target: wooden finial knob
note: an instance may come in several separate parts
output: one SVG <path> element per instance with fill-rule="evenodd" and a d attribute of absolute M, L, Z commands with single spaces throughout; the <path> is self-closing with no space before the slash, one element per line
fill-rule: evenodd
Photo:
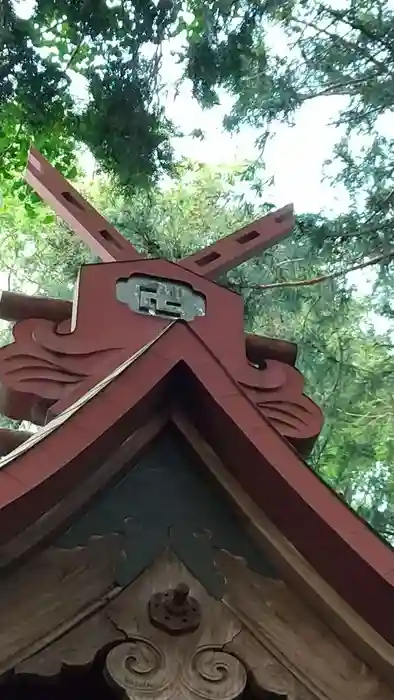
<path fill-rule="evenodd" d="M 200 623 L 201 615 L 200 605 L 197 600 L 189 595 L 190 591 L 189 586 L 181 581 L 175 588 L 154 595 L 149 602 L 149 611 L 151 623 L 171 634 L 180 634 L 189 633 L 197 629 Z"/>
<path fill-rule="evenodd" d="M 179 583 L 176 587 L 173 592 L 173 603 L 176 607 L 180 607 L 184 606 L 187 600 L 190 590 L 188 585 L 184 583 Z"/>

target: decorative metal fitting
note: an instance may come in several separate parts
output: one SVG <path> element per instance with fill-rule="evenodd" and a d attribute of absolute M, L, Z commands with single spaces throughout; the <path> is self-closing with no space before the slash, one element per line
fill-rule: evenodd
<path fill-rule="evenodd" d="M 149 603 L 149 613 L 152 624 L 170 634 L 179 635 L 195 631 L 199 626 L 201 619 L 201 611 L 199 602 L 189 595 L 189 587 L 184 583 L 180 583 L 173 589 L 153 595 Z"/>

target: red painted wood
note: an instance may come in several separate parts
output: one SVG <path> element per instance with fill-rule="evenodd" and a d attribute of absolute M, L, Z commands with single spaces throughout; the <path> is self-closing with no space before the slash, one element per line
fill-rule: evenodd
<path fill-rule="evenodd" d="M 30 319 L 17 323 L 14 328 L 15 343 L 0 349 L 0 381 L 9 389 L 3 402 L 3 411 L 14 418 L 28 418 L 42 423 L 49 407 L 51 417 L 59 414 L 129 357 L 154 338 L 168 324 L 168 320 L 134 313 L 115 297 L 116 282 L 133 274 L 140 274 L 186 283 L 206 299 L 207 313 L 194 319 L 188 325 L 204 342 L 213 354 L 236 379 L 264 414 L 270 418 L 284 436 L 293 441 L 303 451 L 311 446 L 321 429 L 322 417 L 320 410 L 303 394 L 303 378 L 294 367 L 285 362 L 271 359 L 268 352 L 261 370 L 248 363 L 243 326 L 243 302 L 240 296 L 176 264 L 164 261 L 144 259 L 139 261 L 85 266 L 81 272 L 77 297 L 74 308 L 75 321 L 70 333 L 68 320 L 59 324 L 43 319 Z"/>
<path fill-rule="evenodd" d="M 30 148 L 26 174 L 26 180 L 36 191 L 89 247 L 97 255 L 105 262 L 140 259 L 141 256 L 130 243 L 81 196 L 72 186 L 35 148 Z M 290 234 L 294 224 L 293 205 L 288 205 L 258 220 L 201 251 L 179 262 L 182 266 L 200 275 L 213 279 L 256 255 Z"/>
<path fill-rule="evenodd" d="M 10 322 L 15 322 L 31 318 L 42 318 L 53 321 L 58 323 L 71 317 L 72 311 L 72 303 L 68 301 L 39 296 L 29 296 L 22 294 L 4 291 L 0 292 L 0 318 Z"/>
<path fill-rule="evenodd" d="M 394 554 L 329 488 L 325 486 L 262 415 L 231 375 L 197 334 L 185 324 L 176 324 L 143 356 L 99 395 L 86 404 L 59 429 L 3 470 L 0 476 L 10 479 L 0 491 L 0 541 L 4 541 L 19 532 L 74 488 L 139 424 L 162 405 L 181 404 L 245 490 L 272 521 L 344 600 L 388 641 L 394 643 L 390 612 L 394 598 Z"/>
<path fill-rule="evenodd" d="M 297 358 L 297 345 L 283 340 L 268 338 L 258 335 L 245 333 L 245 340 L 247 356 L 250 362 L 263 366 L 266 359 L 270 359 L 277 360 L 294 366 Z"/>
<path fill-rule="evenodd" d="M 294 214 L 292 205 L 288 205 L 258 220 L 228 236 L 223 238 L 206 248 L 180 261 L 182 266 L 198 274 L 214 279 L 260 253 L 286 237 L 290 234 L 294 226 Z"/>
<path fill-rule="evenodd" d="M 86 201 L 72 186 L 35 148 L 31 148 L 29 154 L 26 175 L 26 180 L 47 204 L 51 206 L 55 211 L 88 246 L 94 254 L 99 256 L 103 261 L 111 261 L 124 259 L 133 260 L 138 259 L 140 255 L 131 244 L 121 235 L 117 229 L 113 226 Z"/>
<path fill-rule="evenodd" d="M 4 428 L 0 428 L 0 457 L 6 455 L 25 441 L 33 434 L 27 431 L 8 429 Z"/>
<path fill-rule="evenodd" d="M 41 318 L 58 323 L 71 319 L 73 306 L 71 301 L 40 296 L 29 296 L 24 294 L 5 291 L 1 291 L 0 296 L 0 319 L 14 323 L 23 320 L 35 318 Z M 254 334 L 245 333 L 246 352 L 249 360 L 253 363 L 263 363 L 266 358 L 280 360 L 291 365 L 295 364 L 297 353 L 297 346 L 287 341 L 268 338 Z"/>
<path fill-rule="evenodd" d="M 159 409 L 165 403 L 164 398 L 173 362 L 159 362 L 156 354 L 151 352 L 137 360 L 122 376 L 122 381 L 116 380 L 104 389 L 99 400 L 93 399 L 86 404 L 57 430 L 51 433 L 42 441 L 0 471 L 0 476 L 9 477 L 14 489 L 0 489 L 0 545 L 20 533 L 80 484 L 101 462 L 109 457 L 125 439 L 148 420 L 148 416 Z"/>

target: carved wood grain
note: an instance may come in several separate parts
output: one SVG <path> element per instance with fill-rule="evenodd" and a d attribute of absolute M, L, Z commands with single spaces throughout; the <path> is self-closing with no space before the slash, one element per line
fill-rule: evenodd
<path fill-rule="evenodd" d="M 292 700 L 394 700 L 394 693 L 368 669 L 285 582 L 264 577 L 249 570 L 243 561 L 219 549 L 215 550 L 215 564 L 226 582 L 226 591 L 222 601 L 213 599 L 172 552 L 166 551 L 136 580 L 121 592 L 114 588 L 114 561 L 123 552 L 120 537 L 91 538 L 87 547 L 70 550 L 48 549 L 11 576 L 0 581 L 0 672 L 16 665 L 17 673 L 56 676 L 64 666 L 86 666 L 92 662 L 97 652 L 108 644 L 146 642 L 171 661 L 163 666 L 171 671 L 175 659 L 178 672 L 170 674 L 171 698 L 184 697 L 184 668 L 197 652 L 208 650 L 213 654 L 220 650 L 241 660 L 259 687 Z M 199 629 L 187 637 L 171 637 L 151 625 L 147 612 L 147 603 L 152 594 L 175 586 L 181 581 L 186 582 L 202 607 L 203 621 Z M 122 677 L 128 697 L 139 697 L 138 668 L 131 677 Z M 108 671 L 115 684 L 122 685 L 122 678 L 110 664 Z M 221 694 L 232 699 L 231 687 Z M 242 669 L 238 669 L 234 684 L 242 677 Z M 123 646 L 121 660 L 130 649 Z M 190 697 L 195 698 L 197 690 L 192 689 Z M 207 697 L 201 688 L 200 697 Z"/>
<path fill-rule="evenodd" d="M 82 618 L 91 610 L 103 603 L 115 585 L 114 570 L 115 562 L 121 553 L 121 542 L 117 535 L 105 537 L 95 537 L 90 540 L 87 546 L 71 550 L 63 550 L 52 547 L 46 550 L 9 576 L 3 576 L 0 582 L 0 673 L 4 672 L 64 632 L 77 618 Z"/>
<path fill-rule="evenodd" d="M 107 658 L 106 673 L 111 683 L 118 687 L 123 685 L 128 697 L 173 698 L 233 698 L 239 694 L 246 679 L 244 666 L 254 674 L 258 683 L 271 692 L 286 693 L 289 700 L 312 700 L 313 696 L 305 694 L 306 690 L 294 679 L 292 675 L 255 641 L 232 612 L 223 603 L 212 598 L 171 551 L 167 549 L 153 565 L 94 616 L 16 667 L 16 673 L 55 676 L 66 666 L 78 667 L 90 664 L 99 650 L 109 644 L 117 642 L 121 645 Z M 148 614 L 148 602 L 152 594 L 176 586 L 181 580 L 189 585 L 191 595 L 199 601 L 202 611 L 202 623 L 196 631 L 185 636 L 175 637 L 151 625 Z M 125 659 L 131 653 L 135 659 L 131 663 L 131 675 L 125 671 Z M 141 682 L 141 670 L 148 669 L 152 666 L 147 683 Z M 213 684 L 208 680 L 212 674 L 217 678 Z M 195 672 L 196 667 L 206 671 L 201 674 Z M 242 644 L 237 646 L 237 638 L 242 639 Z M 264 659 L 264 673 L 261 663 Z"/>
<path fill-rule="evenodd" d="M 190 653 L 185 647 L 180 644 L 170 650 L 166 647 L 159 647 L 149 639 L 138 637 L 134 637 L 116 646 L 108 653 L 105 664 L 105 675 L 109 684 L 124 692 L 124 696 L 130 700 L 144 700 L 144 698 L 155 698 L 159 700 L 194 700 L 198 698 L 206 700 L 234 700 L 242 695 L 247 683 L 247 672 L 241 661 L 234 655 L 218 647 L 200 647 Z"/>
<path fill-rule="evenodd" d="M 217 551 L 216 563 L 227 580 L 227 591 L 223 601 L 214 600 L 171 551 L 167 550 L 136 581 L 121 592 L 92 617 L 83 622 L 56 641 L 19 665 L 15 670 L 20 674 L 57 675 L 64 666 L 85 666 L 90 664 L 99 650 L 109 644 L 121 644 L 107 659 L 107 676 L 112 684 L 123 687 L 128 699 L 148 697 L 167 700 L 183 697 L 235 697 L 235 689 L 242 685 L 243 667 L 231 666 L 233 657 L 239 659 L 259 688 L 295 700 L 394 700 L 394 693 L 351 653 L 327 627 L 283 582 L 265 578 L 248 570 L 244 562 L 223 551 Z M 189 585 L 191 594 L 199 601 L 202 611 L 202 623 L 196 631 L 186 636 L 174 637 L 151 625 L 148 614 L 148 602 L 152 594 L 176 586 L 181 580 Z M 221 695 L 206 689 L 206 679 L 195 686 L 196 676 L 190 681 L 189 673 L 193 658 L 206 653 L 215 671 L 215 654 L 230 654 L 216 659 L 226 668 L 226 659 L 229 663 L 227 679 L 232 678 L 231 683 L 221 686 Z M 147 668 L 149 677 L 146 683 L 141 681 Z M 134 660 L 126 663 L 130 654 Z"/>
<path fill-rule="evenodd" d="M 219 602 L 210 597 L 202 587 L 173 553 L 167 550 L 137 580 L 122 591 L 96 615 L 101 621 L 93 623 L 97 628 L 108 631 L 92 637 L 91 633 L 93 622 L 83 623 L 46 648 L 17 667 L 18 672 L 33 672 L 34 667 L 44 668 L 44 657 L 52 659 L 51 664 L 47 660 L 47 668 L 51 667 L 51 674 L 57 674 L 63 665 L 83 665 L 86 654 L 84 650 L 79 661 L 76 645 L 78 639 L 81 648 L 86 645 L 91 650 L 90 663 L 99 649 L 113 639 L 124 640 L 128 637 L 135 636 L 150 638 L 159 645 L 167 643 L 168 635 L 152 626 L 147 615 L 147 604 L 152 594 L 176 585 L 180 579 L 190 585 L 191 594 L 198 599 L 206 611 L 208 626 L 201 637 L 201 628 L 193 634 L 192 645 L 200 636 L 203 644 L 223 640 L 223 626 L 226 630 L 224 640 L 230 639 L 240 631 L 240 624 L 228 610 Z M 185 638 L 178 639 L 170 637 L 168 642 L 185 644 Z M 218 632 L 219 619 L 221 628 Z M 221 610 L 224 614 L 220 618 Z"/>
<path fill-rule="evenodd" d="M 310 690 L 293 675 L 243 626 L 240 632 L 225 648 L 243 660 L 253 681 L 252 687 L 258 687 L 287 700 L 316 700 L 317 695 Z"/>
<path fill-rule="evenodd" d="M 125 636 L 122 631 L 117 629 L 108 616 L 99 612 L 79 623 L 71 630 L 16 666 L 14 671 L 21 676 L 39 676 L 48 680 L 53 680 L 57 678 L 63 668 L 84 669 L 89 667 L 100 649 L 117 642 L 125 641 Z"/>
<path fill-rule="evenodd" d="M 359 700 L 394 700 L 394 694 L 384 683 L 380 681 L 364 663 L 351 653 L 339 639 L 290 589 L 283 581 L 264 578 L 250 571 L 242 560 L 220 550 L 216 557 L 217 566 L 227 580 L 227 590 L 223 601 L 262 646 L 290 671 L 293 676 L 321 700 L 348 700 L 353 697 Z M 236 639 L 233 648 L 236 653 L 241 653 L 245 645 L 244 640 Z"/>
<path fill-rule="evenodd" d="M 371 667 L 390 684 L 394 686 L 394 648 L 374 630 L 322 579 L 305 559 L 268 519 L 244 491 L 239 484 L 223 465 L 219 458 L 195 428 L 181 412 L 177 411 L 172 416 L 173 422 L 197 452 L 214 477 L 228 494 L 245 519 L 245 525 L 266 556 L 268 555 L 289 585 L 307 602 L 335 633 Z"/>

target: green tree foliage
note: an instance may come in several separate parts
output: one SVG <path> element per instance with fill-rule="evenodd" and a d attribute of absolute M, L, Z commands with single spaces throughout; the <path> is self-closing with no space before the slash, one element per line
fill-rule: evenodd
<path fill-rule="evenodd" d="M 168 139 L 171 129 L 156 99 L 161 44 L 172 31 L 177 12 L 174 3 L 163 0 L 159 2 L 106 2 L 102 0 L 37 0 L 31 19 L 20 19 L 11 0 L 3 0 L 0 10 L 0 76 L 1 170 L 3 175 L 23 167 L 28 144 L 32 139 L 43 153 L 71 167 L 73 149 L 76 142 L 86 143 L 100 162 L 115 172 L 123 184 L 145 184 L 160 168 L 168 167 L 171 157 Z M 83 106 L 72 96 L 70 70 L 86 82 L 89 93 L 89 101 Z M 153 58 L 147 58 L 143 51 L 146 46 L 155 47 Z"/>
<path fill-rule="evenodd" d="M 297 342 L 299 347 L 298 365 L 306 378 L 307 391 L 323 408 L 326 420 L 323 432 L 310 459 L 311 466 L 383 536 L 392 542 L 394 535 L 394 442 L 392 436 L 394 381 L 394 360 L 390 337 L 376 332 L 370 322 L 371 305 L 368 299 L 357 299 L 341 279 L 328 279 L 323 285 L 281 286 L 294 279 L 313 279 L 322 270 L 322 260 L 316 258 L 313 241 L 319 228 L 329 224 L 317 216 L 300 216 L 294 235 L 258 258 L 242 265 L 223 279 L 222 283 L 242 292 L 245 300 L 245 325 L 249 330 Z M 265 213 L 270 207 L 269 203 L 259 205 L 240 191 L 241 169 L 210 168 L 187 162 L 178 168 L 177 177 L 158 188 L 126 198 L 107 181 L 81 184 L 86 194 L 135 245 L 149 255 L 177 259 L 226 234 Z M 70 297 L 80 263 L 92 261 L 90 254 L 61 223 L 54 220 L 43 206 L 33 221 L 28 218 L 23 204 L 10 192 L 0 217 L 0 241 L 5 267 L 12 289 L 45 293 L 55 296 Z"/>
<path fill-rule="evenodd" d="M 75 177 L 75 144 L 85 144 L 99 163 L 132 195 L 136 186 L 145 187 L 174 166 L 170 140 L 175 131 L 162 108 L 166 85 L 163 75 L 163 55 L 171 48 L 174 62 L 180 65 L 181 79 L 190 81 L 195 97 L 207 108 L 219 102 L 219 89 L 224 89 L 234 97 L 234 106 L 225 123 L 230 130 L 246 123 L 260 129 L 260 143 L 263 147 L 270 127 L 275 120 L 291 121 L 299 108 L 310 100 L 319 99 L 323 110 L 329 96 L 340 96 L 344 106 L 338 117 L 338 143 L 332 160 L 336 163 L 333 178 L 345 183 L 353 201 L 352 211 L 308 229 L 316 256 L 323 261 L 323 273 L 336 272 L 371 261 L 378 272 L 379 294 L 375 299 L 380 311 L 388 316 L 394 315 L 390 298 L 393 287 L 393 172 L 392 139 L 381 134 L 382 121 L 391 115 L 394 98 L 392 87 L 394 14 L 387 0 L 345 0 L 341 3 L 298 0 L 235 0 L 187 0 L 183 3 L 172 0 L 35 0 L 30 19 L 21 19 L 12 0 L 2 0 L 0 12 L 0 179 L 9 178 L 32 214 L 34 199 L 19 181 L 31 140 L 69 177 Z M 72 76 L 86 86 L 87 100 L 76 99 L 72 87 Z M 286 41 L 282 50 L 272 40 L 272 28 L 283 33 Z"/>
<path fill-rule="evenodd" d="M 243 60 L 250 60 L 254 50 L 249 45 L 250 34 L 262 10 L 249 12 L 248 3 L 193 0 L 182 2 L 176 0 L 38 0 L 34 3 L 31 18 L 23 19 L 18 15 L 13 0 L 2 0 L 0 11 L 0 174 L 4 177 L 24 167 L 28 143 L 33 140 L 40 150 L 65 168 L 72 168 L 75 142 L 85 143 L 103 167 L 112 172 L 124 187 L 143 186 L 171 166 L 172 154 L 169 138 L 174 130 L 164 113 L 161 97 L 163 86 L 161 71 L 163 49 L 175 38 L 176 60 L 183 63 L 185 75 L 192 80 L 195 94 L 208 105 L 218 101 L 213 89 L 223 78 L 240 69 Z M 86 86 L 88 99 L 83 101 L 74 98 L 71 83 L 72 75 Z"/>
<path fill-rule="evenodd" d="M 224 84 L 236 98 L 232 113 L 227 118 L 228 128 L 237 128 L 244 123 L 260 129 L 262 145 L 275 119 L 291 125 L 299 109 L 312 100 L 317 100 L 322 112 L 327 108 L 329 99 L 334 96 L 341 109 L 334 123 L 338 130 L 338 141 L 326 174 L 335 182 L 345 184 L 352 201 L 351 210 L 313 233 L 316 253 L 344 267 L 371 259 L 375 260 L 382 296 L 379 300 L 380 310 L 387 314 L 393 313 L 387 297 L 393 287 L 392 261 L 394 254 L 394 219 L 393 140 L 392 120 L 394 105 L 393 75 L 394 71 L 394 10 L 389 0 L 346 0 L 342 2 L 313 0 L 290 0 L 285 2 L 265 2 L 266 14 L 253 33 L 254 46 L 265 56 L 264 69 L 255 61 L 250 62 L 243 72 L 234 73 Z M 272 41 L 273 31 L 280 32 L 284 42 Z"/>

